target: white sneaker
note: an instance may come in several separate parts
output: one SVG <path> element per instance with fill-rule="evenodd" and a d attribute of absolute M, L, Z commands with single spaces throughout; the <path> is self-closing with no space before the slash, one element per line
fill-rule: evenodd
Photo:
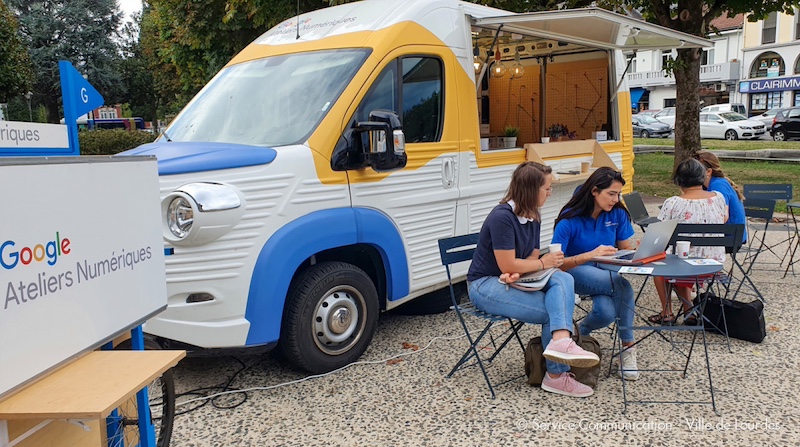
<path fill-rule="evenodd" d="M 618 374 L 626 380 L 636 380 L 639 378 L 639 374 L 636 357 L 636 348 L 630 348 L 624 349 L 623 350 L 620 355 L 620 367 Z"/>
<path fill-rule="evenodd" d="M 574 301 L 576 305 L 581 303 L 581 297 L 577 294 L 575 294 Z"/>

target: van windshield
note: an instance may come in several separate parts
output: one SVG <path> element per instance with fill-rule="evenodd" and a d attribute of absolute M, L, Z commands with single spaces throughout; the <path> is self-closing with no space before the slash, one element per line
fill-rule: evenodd
<path fill-rule="evenodd" d="M 324 117 L 369 54 L 370 49 L 347 49 L 298 53 L 264 58 L 224 68 L 192 99 L 165 131 L 170 142 L 216 142 L 263 146 L 280 146 L 304 142 Z"/>

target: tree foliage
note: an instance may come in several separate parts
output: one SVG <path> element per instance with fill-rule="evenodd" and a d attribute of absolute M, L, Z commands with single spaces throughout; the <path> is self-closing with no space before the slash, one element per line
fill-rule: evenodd
<path fill-rule="evenodd" d="M 107 103 L 114 103 L 124 95 L 119 70 L 119 56 L 115 39 L 121 16 L 115 0 L 72 0 L 68 1 L 46 0 L 8 0 L 7 3 L 18 18 L 23 42 L 28 46 L 33 64 L 35 77 L 33 91 L 35 100 L 46 106 L 49 122 L 58 122 L 60 118 L 61 95 L 58 65 L 58 60 L 66 60 L 72 63 L 105 98 Z"/>
<path fill-rule="evenodd" d="M 4 2 L 0 1 L 0 103 L 6 103 L 14 96 L 21 95 L 31 90 L 33 75 L 31 61 L 27 49 L 22 43 L 18 34 L 18 22 L 16 18 L 8 8 Z"/>
<path fill-rule="evenodd" d="M 645 0 L 621 1 L 611 0 L 603 2 L 602 6 L 612 9 L 636 9 L 649 21 L 674 30 L 701 37 L 707 37 L 716 31 L 711 25 L 712 20 L 726 14 L 731 17 L 741 13 L 747 14 L 748 20 L 753 22 L 766 18 L 771 12 L 781 12 L 793 15 L 794 8 L 800 4 L 797 0 L 793 1 L 765 0 L 761 1 L 745 0 L 722 1 L 682 0 L 675 2 L 659 0 Z M 701 49 L 679 49 L 677 51 L 677 57 L 669 66 L 676 80 L 675 161 L 675 167 L 681 161 L 694 155 L 700 148 L 699 122 L 697 113 L 700 107 L 699 91 L 700 83 Z"/>

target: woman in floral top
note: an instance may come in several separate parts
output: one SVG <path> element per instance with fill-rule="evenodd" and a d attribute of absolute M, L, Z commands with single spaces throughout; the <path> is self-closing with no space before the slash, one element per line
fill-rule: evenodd
<path fill-rule="evenodd" d="M 728 218 L 728 209 L 724 197 L 720 192 L 703 190 L 707 170 L 697 159 L 687 159 L 679 164 L 675 172 L 674 183 L 681 188 L 681 195 L 668 198 L 664 203 L 658 216 L 659 221 L 677 220 L 683 223 L 721 224 L 726 222 Z M 649 317 L 650 323 L 673 324 L 675 320 L 670 301 L 667 294 L 665 281 L 663 277 L 655 277 L 654 281 L 662 306 L 661 313 Z M 690 250 L 689 257 L 710 258 L 721 262 L 725 262 L 725 247 L 696 247 L 692 246 Z M 676 293 L 681 299 L 685 315 L 689 311 L 691 300 L 691 287 L 675 286 Z M 684 320 L 684 324 L 693 325 L 697 323 L 696 315 L 688 315 Z"/>

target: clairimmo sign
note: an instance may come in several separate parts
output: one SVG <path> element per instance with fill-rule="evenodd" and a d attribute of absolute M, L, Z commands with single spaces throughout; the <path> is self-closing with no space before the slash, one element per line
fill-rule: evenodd
<path fill-rule="evenodd" d="M 795 77 L 785 78 L 775 78 L 744 81 L 740 81 L 739 88 L 740 93 L 752 93 L 772 91 L 800 90 L 800 76 Z"/>

